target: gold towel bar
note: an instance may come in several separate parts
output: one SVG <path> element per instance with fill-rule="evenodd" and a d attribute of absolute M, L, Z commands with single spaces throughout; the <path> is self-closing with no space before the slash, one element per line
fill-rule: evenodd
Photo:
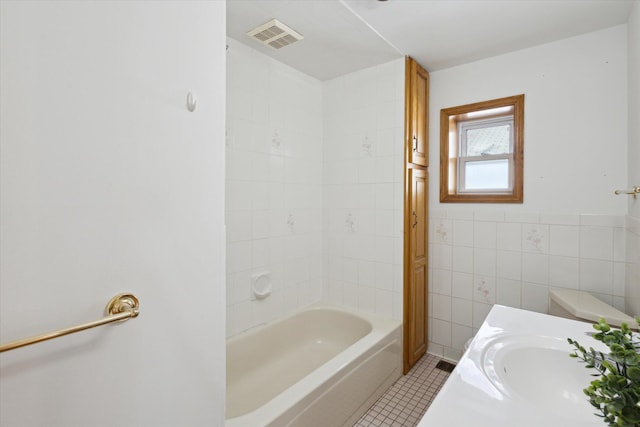
<path fill-rule="evenodd" d="M 139 302 L 136 296 L 124 293 L 126 294 L 118 294 L 109 301 L 106 308 L 106 312 L 108 316 L 98 320 L 67 328 L 15 341 L 0 345 L 0 353 L 55 338 L 118 321 L 124 321 L 138 316 L 139 312 Z"/>
<path fill-rule="evenodd" d="M 632 189 L 628 190 L 616 190 L 615 189 L 614 194 L 618 195 L 623 194 L 633 195 L 634 199 L 635 199 L 638 194 L 640 194 L 640 186 L 634 186 Z"/>

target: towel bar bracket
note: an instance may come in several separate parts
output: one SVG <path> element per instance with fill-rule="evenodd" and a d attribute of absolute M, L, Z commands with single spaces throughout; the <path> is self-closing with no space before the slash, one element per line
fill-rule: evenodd
<path fill-rule="evenodd" d="M 113 315 L 129 311 L 131 312 L 131 318 L 138 316 L 139 312 L 139 300 L 135 295 L 131 294 L 123 293 L 124 294 L 119 294 L 113 297 L 107 304 L 106 311 L 109 315 Z M 127 318 L 121 320 L 127 320 Z"/>

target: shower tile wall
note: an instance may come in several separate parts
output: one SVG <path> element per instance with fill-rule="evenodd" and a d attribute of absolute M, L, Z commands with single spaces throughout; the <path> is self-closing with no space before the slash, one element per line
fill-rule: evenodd
<path fill-rule="evenodd" d="M 402 245 L 404 102 L 404 58 L 337 78 L 324 83 L 324 267 L 325 299 L 337 304 L 402 319 Z"/>
<path fill-rule="evenodd" d="M 227 245 L 227 336 L 232 335 L 319 300 L 322 295 L 321 271 L 322 267 L 322 83 L 233 40 L 228 40 L 227 65 L 226 205 Z M 270 271 L 274 292 L 264 300 L 251 300 L 251 275 Z"/>
<path fill-rule="evenodd" d="M 442 210 L 430 212 L 430 229 L 429 352 L 454 360 L 460 357 L 465 343 L 478 329 L 494 303 L 545 313 L 548 313 L 548 294 L 550 289 L 574 289 L 585 290 L 621 310 L 625 310 L 625 217 L 601 215 L 558 215 L 542 213 L 524 213 Z"/>

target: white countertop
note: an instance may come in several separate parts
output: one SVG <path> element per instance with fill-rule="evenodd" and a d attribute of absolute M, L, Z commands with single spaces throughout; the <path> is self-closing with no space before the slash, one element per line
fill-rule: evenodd
<path fill-rule="evenodd" d="M 463 356 L 417 427 L 494 427 L 498 426 L 539 427 L 601 427 L 605 425 L 601 418 L 593 415 L 598 411 L 590 405 L 582 390 L 588 386 L 595 370 L 585 368 L 583 363 L 568 356 L 573 347 L 567 343 L 566 338 L 573 338 L 586 348 L 608 349 L 585 333 L 594 331 L 591 324 L 518 309 L 495 305 L 487 317 L 468 350 Z M 578 369 L 574 382 L 562 380 L 562 385 L 553 384 L 553 380 L 540 373 L 542 369 L 547 374 L 552 371 L 546 368 L 551 360 L 556 361 L 552 368 L 559 369 L 561 373 Z M 501 376 L 512 378 L 525 378 L 526 382 L 520 382 L 520 391 L 506 386 L 496 379 Z M 505 347 L 504 342 L 511 343 L 511 347 L 516 349 L 507 361 L 500 349 L 509 348 L 509 344 Z M 552 358 L 545 360 L 545 349 L 551 349 Z M 531 348 L 536 346 L 542 348 L 541 357 Z M 535 361 L 522 362 L 531 356 Z M 562 357 L 566 347 L 567 361 Z"/>

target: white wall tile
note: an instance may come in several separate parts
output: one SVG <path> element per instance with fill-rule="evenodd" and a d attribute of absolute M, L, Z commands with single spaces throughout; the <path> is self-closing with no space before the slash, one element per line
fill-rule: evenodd
<path fill-rule="evenodd" d="M 496 263 L 497 257 L 496 250 L 492 249 L 475 248 L 474 251 L 474 274 L 479 275 L 494 277 L 496 276 Z"/>
<path fill-rule="evenodd" d="M 522 249 L 522 224 L 518 223 L 505 223 L 497 223 L 497 249 L 519 251 Z"/>
<path fill-rule="evenodd" d="M 494 222 L 484 222 L 475 222 L 473 230 L 474 230 L 474 247 L 479 248 L 486 248 L 495 249 L 497 244 L 497 224 Z"/>
<path fill-rule="evenodd" d="M 322 209 L 324 217 L 329 219 L 329 225 L 342 245 L 342 252 L 336 256 L 342 259 L 342 275 L 345 282 L 353 281 L 353 263 L 357 262 L 360 267 L 357 282 L 367 295 L 358 295 L 345 285 L 343 293 L 344 304 L 356 309 L 388 313 L 398 319 L 402 318 L 403 206 L 403 145 L 396 142 L 403 136 L 403 92 L 397 94 L 397 100 L 381 100 L 382 93 L 390 94 L 379 86 L 383 75 L 388 76 L 389 66 L 367 69 L 323 83 L 324 144 L 328 146 L 322 153 L 324 192 L 336 186 L 343 189 L 341 195 L 326 198 Z M 445 270 L 440 274 L 428 273 L 433 287 L 434 276 L 441 285 L 440 292 L 450 292 L 450 271 Z M 394 71 L 399 82 L 404 80 L 404 62 L 399 60 L 403 66 Z M 450 270 L 450 256 L 440 252 L 442 264 Z M 384 124 L 376 118 L 382 113 Z M 434 259 L 434 253 L 429 253 L 430 259 Z M 337 215 L 334 211 L 342 211 L 342 215 Z"/>
<path fill-rule="evenodd" d="M 251 268 L 251 251 L 252 245 L 250 241 L 242 241 L 240 242 L 231 242 L 227 243 L 226 269 L 228 274 L 230 274 L 248 270 Z"/>
<path fill-rule="evenodd" d="M 614 308 L 623 312 L 625 312 L 626 309 L 625 304 L 625 298 L 623 297 L 616 297 L 614 296 L 613 300 L 613 304 Z"/>
<path fill-rule="evenodd" d="M 346 306 L 358 308 L 359 294 L 358 286 L 356 283 L 344 282 L 343 287 L 343 302 Z"/>
<path fill-rule="evenodd" d="M 250 327 L 251 323 L 250 305 L 249 305 L 248 301 L 243 304 L 234 304 L 228 305 L 226 313 L 226 332 L 228 336 L 236 334 Z"/>
<path fill-rule="evenodd" d="M 396 319 L 402 319 L 403 317 L 403 296 L 401 293 L 397 292 L 393 292 L 393 318 Z"/>
<path fill-rule="evenodd" d="M 589 214 L 580 214 L 580 225 L 585 226 L 591 226 L 614 227 L 624 227 L 624 216 L 618 215 L 611 215 Z"/>
<path fill-rule="evenodd" d="M 473 299 L 473 275 L 470 273 L 455 272 L 455 270 L 452 274 L 452 291 L 451 296 L 458 298 L 463 298 L 469 300 Z"/>
<path fill-rule="evenodd" d="M 252 187 L 252 183 L 248 181 L 228 181 L 226 184 L 226 211 L 246 210 L 250 210 L 252 206 L 252 198 L 253 192 Z"/>
<path fill-rule="evenodd" d="M 492 305 L 479 302 L 473 302 L 473 327 L 478 328 L 481 326 L 485 319 L 491 309 Z"/>
<path fill-rule="evenodd" d="M 579 255 L 580 241 L 580 227 L 563 225 L 550 225 L 550 243 L 549 254 L 556 255 L 576 257 Z"/>
<path fill-rule="evenodd" d="M 453 271 L 469 273 L 473 273 L 474 269 L 474 250 L 470 247 L 454 246 L 452 249 L 452 267 Z"/>
<path fill-rule="evenodd" d="M 358 270 L 358 284 L 366 287 L 374 288 L 376 279 L 375 278 L 375 269 L 376 263 L 371 261 L 361 260 L 357 260 Z"/>
<path fill-rule="evenodd" d="M 269 297 L 262 300 L 255 300 L 251 301 L 252 321 L 252 325 L 270 322 L 277 318 L 282 311 L 283 301 L 283 295 L 279 293 L 272 293 Z"/>
<path fill-rule="evenodd" d="M 376 210 L 383 209 L 391 210 L 398 205 L 394 205 L 394 184 L 388 183 L 380 183 L 375 185 L 375 199 L 376 201 L 375 206 Z"/>
<path fill-rule="evenodd" d="M 625 294 L 626 274 L 625 263 L 619 262 L 614 262 L 613 267 L 613 296 L 624 296 Z"/>
<path fill-rule="evenodd" d="M 282 302 L 283 312 L 292 312 L 296 310 L 300 307 L 300 290 L 298 285 L 292 285 L 283 289 L 283 298 Z"/>
<path fill-rule="evenodd" d="M 394 236 L 395 225 L 394 222 L 394 211 L 390 210 L 380 210 L 375 212 L 375 229 L 374 234 L 381 236 Z"/>
<path fill-rule="evenodd" d="M 456 324 L 452 324 L 452 335 L 451 346 L 456 349 L 463 350 L 466 343 L 469 339 L 473 337 L 472 328 L 468 326 L 465 326 Z"/>
<path fill-rule="evenodd" d="M 579 289 L 579 259 L 574 257 L 552 256 L 549 257 L 549 283 L 551 286 L 571 289 Z"/>
<path fill-rule="evenodd" d="M 480 276 L 476 275 L 474 277 L 474 287 L 473 300 L 476 301 L 489 304 L 495 304 L 496 285 L 496 281 L 495 277 Z"/>
<path fill-rule="evenodd" d="M 393 237 L 383 236 L 375 236 L 374 240 L 375 242 L 375 254 L 374 259 L 378 262 L 389 262 L 393 261 L 394 257 L 394 244 L 395 240 Z"/>
<path fill-rule="evenodd" d="M 353 190 L 353 193 L 348 195 L 353 198 L 354 202 L 353 208 L 366 209 L 373 211 L 375 211 L 376 205 L 376 188 L 375 184 L 359 184 L 347 186 Z"/>
<path fill-rule="evenodd" d="M 496 255 L 497 262 L 496 271 L 497 277 L 521 281 L 522 273 L 522 253 L 514 251 L 505 251 L 497 250 Z"/>
<path fill-rule="evenodd" d="M 328 289 L 328 295 L 325 295 L 326 299 L 331 303 L 339 305 L 343 305 L 343 286 L 341 281 L 335 280 L 329 280 Z"/>
<path fill-rule="evenodd" d="M 489 221 L 490 222 L 503 222 L 505 219 L 505 212 L 501 211 L 491 211 L 479 210 L 474 212 L 474 221 L 477 222 Z"/>
<path fill-rule="evenodd" d="M 549 288 L 547 285 L 543 285 L 532 283 L 523 282 L 522 287 L 522 294 L 521 296 L 522 308 L 542 313 L 548 313 L 548 298 Z"/>
<path fill-rule="evenodd" d="M 514 280 L 499 278 L 498 277 L 496 287 L 496 303 L 499 304 L 516 308 L 521 308 L 521 282 L 518 280 Z"/>
<path fill-rule="evenodd" d="M 580 228 L 580 256 L 583 258 L 590 258 L 604 260 L 613 260 L 613 229 L 609 227 L 586 226 Z"/>
<path fill-rule="evenodd" d="M 239 210 L 237 211 L 227 212 L 225 218 L 227 230 L 227 242 L 235 242 L 252 239 L 252 215 L 250 210 Z"/>
<path fill-rule="evenodd" d="M 540 223 L 544 224 L 557 225 L 571 225 L 578 226 L 580 223 L 580 216 L 577 214 L 557 214 L 540 213 Z"/>
<path fill-rule="evenodd" d="M 387 156 L 385 157 L 379 157 L 375 158 L 374 172 L 375 170 L 374 182 L 394 182 L 394 169 L 393 164 L 394 156 Z"/>
<path fill-rule="evenodd" d="M 251 213 L 251 224 L 248 228 L 246 224 L 244 228 L 250 229 L 251 233 L 251 238 L 256 239 L 261 239 L 270 237 L 269 223 L 269 219 L 268 210 L 263 210 L 259 211 L 255 211 Z"/>
<path fill-rule="evenodd" d="M 392 291 L 393 289 L 394 278 L 393 277 L 393 264 L 389 263 L 385 263 L 377 262 L 374 267 L 375 276 L 374 281 L 375 287 L 380 290 L 385 290 Z"/>
<path fill-rule="evenodd" d="M 461 210 L 454 210 L 452 211 L 448 211 L 447 213 L 447 217 L 449 217 L 453 219 L 454 220 L 460 220 L 473 221 L 474 217 L 474 213 L 473 211 Z"/>
<path fill-rule="evenodd" d="M 540 214 L 535 212 L 515 212 L 507 211 L 505 214 L 505 222 L 526 223 L 538 223 L 540 220 Z"/>
<path fill-rule="evenodd" d="M 376 165 L 374 158 L 359 158 L 358 161 L 358 182 L 363 183 L 373 183 L 376 181 L 375 178 L 376 173 L 375 169 Z M 387 182 L 386 180 L 382 182 Z"/>
<path fill-rule="evenodd" d="M 463 351 L 462 349 L 459 349 L 451 347 L 444 347 L 443 358 L 446 360 L 457 361 L 462 357 Z"/>
<path fill-rule="evenodd" d="M 452 221 L 449 219 L 441 218 L 430 218 L 430 224 L 431 230 L 429 235 L 431 242 L 435 243 L 452 245 L 453 241 L 453 236 Z"/>
<path fill-rule="evenodd" d="M 626 236 L 626 232 L 624 228 L 614 228 L 613 231 L 614 235 L 613 250 L 613 261 L 625 262 L 625 252 Z"/>
<path fill-rule="evenodd" d="M 451 324 L 452 323 L 437 319 L 431 319 L 432 328 L 431 341 L 437 344 L 444 346 L 451 346 L 451 341 L 452 337 L 451 330 Z"/>
<path fill-rule="evenodd" d="M 460 325 L 464 325 L 470 327 L 473 323 L 473 304 L 471 300 L 464 299 L 458 298 L 451 298 L 451 316 L 452 322 Z"/>
<path fill-rule="evenodd" d="M 539 224 L 523 224 L 523 251 L 527 252 L 548 253 L 549 247 L 549 225 Z"/>
<path fill-rule="evenodd" d="M 349 258 L 345 257 L 343 260 L 343 280 L 347 282 L 357 284 L 358 282 L 358 260 L 353 258 Z"/>
<path fill-rule="evenodd" d="M 452 270 L 452 246 L 448 245 L 440 244 L 432 244 L 431 249 L 432 258 L 433 262 L 433 268 Z"/>
<path fill-rule="evenodd" d="M 451 291 L 452 285 L 451 281 L 452 279 L 452 272 L 449 270 L 436 269 L 432 269 L 433 277 L 430 284 L 430 290 L 434 293 L 445 295 L 451 295 Z"/>
<path fill-rule="evenodd" d="M 247 272 L 241 272 L 243 273 L 238 273 L 227 275 L 226 281 L 227 301 L 231 306 L 250 299 L 250 291 L 249 276 Z"/>
<path fill-rule="evenodd" d="M 473 247 L 474 241 L 474 224 L 472 221 L 464 220 L 453 220 L 453 244 L 456 246 L 462 246 Z"/>
<path fill-rule="evenodd" d="M 431 354 L 441 357 L 445 356 L 444 355 L 444 348 L 445 347 L 440 344 L 436 343 L 431 340 L 429 340 L 427 350 L 428 353 Z M 432 336 L 432 333 L 429 333 L 429 336 Z"/>
<path fill-rule="evenodd" d="M 451 304 L 451 298 L 452 297 L 438 294 L 433 294 L 431 300 L 433 305 L 431 313 L 433 318 L 442 320 L 451 322 L 452 305 Z"/>
<path fill-rule="evenodd" d="M 611 295 L 613 292 L 613 262 L 609 261 L 586 259 L 581 259 L 580 264 L 580 289 L 587 291 L 607 294 Z"/>
<path fill-rule="evenodd" d="M 281 237 L 272 238 L 274 237 L 268 239 L 269 247 L 269 264 L 276 264 L 284 262 L 284 243 L 285 239 Z"/>
<path fill-rule="evenodd" d="M 368 286 L 358 286 L 358 309 L 370 313 L 375 313 L 376 309 L 376 289 Z"/>
<path fill-rule="evenodd" d="M 522 254 L 522 280 L 525 282 L 530 282 L 540 284 L 549 284 L 549 256 L 544 254 L 526 253 L 526 252 Z"/>
<path fill-rule="evenodd" d="M 375 313 L 382 316 L 391 317 L 393 316 L 393 292 L 386 290 L 375 289 Z"/>
<path fill-rule="evenodd" d="M 269 264 L 269 243 L 268 239 L 258 239 L 256 240 L 252 240 L 251 266 L 253 268 L 263 267 Z"/>

